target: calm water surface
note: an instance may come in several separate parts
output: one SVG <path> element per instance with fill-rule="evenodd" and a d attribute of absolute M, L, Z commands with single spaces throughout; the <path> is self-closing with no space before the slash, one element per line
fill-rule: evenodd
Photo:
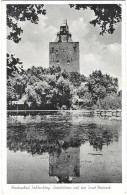
<path fill-rule="evenodd" d="M 50 111 L 46 111 L 44 112 L 34 112 L 26 113 L 22 112 L 18 113 L 14 113 L 8 112 L 8 118 L 7 125 L 8 123 L 7 140 L 7 180 L 8 184 L 53 183 L 118 183 L 122 182 L 122 168 L 121 133 L 121 118 L 104 118 L 90 115 L 82 111 Z"/>

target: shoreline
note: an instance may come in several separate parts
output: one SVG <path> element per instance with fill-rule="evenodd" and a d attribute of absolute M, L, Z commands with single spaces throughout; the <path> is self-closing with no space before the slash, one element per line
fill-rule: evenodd
<path fill-rule="evenodd" d="M 7 113 L 12 113 L 10 112 L 19 113 L 23 112 L 25 113 L 40 112 L 68 112 L 72 113 L 81 112 L 87 114 L 91 114 L 96 116 L 113 117 L 121 117 L 122 115 L 122 109 L 110 110 L 105 110 L 97 109 L 95 110 L 7 110 Z"/>

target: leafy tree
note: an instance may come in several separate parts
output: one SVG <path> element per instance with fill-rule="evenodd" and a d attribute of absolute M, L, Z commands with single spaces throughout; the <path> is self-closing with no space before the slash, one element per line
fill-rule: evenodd
<path fill-rule="evenodd" d="M 62 73 L 63 78 L 65 79 L 69 79 L 69 74 L 68 71 L 67 73 L 65 69 Z"/>
<path fill-rule="evenodd" d="M 22 63 L 19 58 L 15 58 L 15 57 L 12 53 L 11 55 L 7 54 L 7 76 L 13 76 L 13 72 L 19 72 L 23 71 L 23 68 Z"/>
<path fill-rule="evenodd" d="M 56 67 L 53 66 L 51 67 L 50 67 L 46 70 L 49 70 L 47 73 L 49 72 L 52 76 L 53 75 L 61 73 L 61 69 L 60 66 L 54 66 Z"/>
<path fill-rule="evenodd" d="M 89 8 L 93 11 L 94 11 L 96 18 L 89 22 L 94 26 L 99 25 L 101 30 L 100 31 L 100 35 L 103 35 L 105 33 L 113 34 L 113 33 L 115 30 L 115 25 L 122 20 L 121 5 L 115 4 L 72 4 L 70 5 L 71 9 L 73 7 L 78 10 L 82 9 L 86 10 L 85 9 Z"/>
<path fill-rule="evenodd" d="M 118 79 L 106 74 L 102 74 L 101 70 L 92 72 L 86 80 L 86 77 L 77 73 L 68 73 L 59 69 L 52 67 L 48 68 L 48 69 L 40 67 L 34 67 L 30 68 L 23 72 L 15 72 L 13 77 L 9 76 L 7 83 L 8 96 L 7 97 L 8 103 L 13 100 L 17 100 L 21 99 L 25 96 L 26 104 L 32 102 L 31 109 L 51 109 L 49 110 L 56 109 L 69 109 L 71 108 L 76 109 L 79 107 L 82 109 L 100 108 L 107 109 L 112 108 L 116 109 L 117 108 L 121 108 L 121 102 L 122 96 L 121 98 L 122 91 L 117 92 L 118 90 Z"/>
<path fill-rule="evenodd" d="M 71 85 L 69 81 L 64 79 L 63 77 L 60 77 L 58 81 L 57 80 L 58 95 L 58 101 L 59 107 L 63 107 L 61 106 L 66 105 L 68 109 L 69 108 L 71 107 L 71 100 L 72 96 L 71 91 Z"/>
<path fill-rule="evenodd" d="M 117 109 L 115 108 L 120 109 L 121 109 L 121 102 L 122 102 L 120 97 L 117 96 L 117 94 L 108 94 L 102 99 L 98 99 L 97 103 L 96 104 L 99 109 Z"/>
<path fill-rule="evenodd" d="M 32 102 L 32 108 L 34 104 L 35 107 L 37 105 L 41 105 L 41 98 L 36 92 L 33 85 L 28 85 L 25 90 L 26 96 L 28 101 Z"/>
<path fill-rule="evenodd" d="M 95 70 L 97 71 L 93 71 L 93 73 L 89 75 L 88 81 L 87 83 L 88 89 L 92 94 L 93 100 L 95 104 L 97 100 L 101 98 L 104 98 L 106 95 L 107 94 L 115 93 L 116 95 L 118 88 L 118 79 L 116 78 L 110 77 L 112 76 L 105 74 L 104 76 L 100 70 L 99 71 Z"/>
<path fill-rule="evenodd" d="M 86 91 L 83 97 L 82 96 L 83 104 L 81 106 L 82 109 L 86 109 L 90 108 L 91 109 L 93 105 L 93 102 L 91 93 L 87 92 Z"/>
<path fill-rule="evenodd" d="M 16 100 L 16 92 L 13 86 L 8 86 L 7 89 L 7 100 L 8 102 L 14 100 Z"/>
<path fill-rule="evenodd" d="M 84 80 L 86 79 L 82 77 L 84 76 L 80 75 L 80 73 L 76 72 L 71 72 L 69 76 L 69 80 L 75 87 L 79 87 L 80 85 L 82 80 L 84 79 Z"/>
<path fill-rule="evenodd" d="M 49 84 L 45 81 L 38 81 L 34 83 L 27 86 L 25 90 L 26 96 L 27 94 L 28 101 L 32 102 L 34 104 L 32 105 L 39 106 L 43 106 L 43 108 L 46 104 L 47 103 L 46 94 L 49 94 L 50 89 L 50 85 L 47 85 Z"/>
<path fill-rule="evenodd" d="M 51 74 L 52 75 L 47 74 L 49 75 L 44 75 L 43 77 L 43 81 L 45 81 L 51 86 L 53 87 L 51 88 L 55 88 L 56 87 L 56 83 L 57 79 L 56 81 L 56 76 Z"/>
<path fill-rule="evenodd" d="M 83 85 L 84 86 L 80 85 L 77 89 L 76 92 L 79 97 L 79 98 L 83 98 L 86 92 L 88 92 L 88 87 L 87 87 Z"/>
<path fill-rule="evenodd" d="M 19 43 L 20 39 L 21 40 L 20 36 L 23 32 L 22 28 L 18 26 L 17 22 L 19 21 L 23 22 L 27 20 L 33 22 L 31 23 L 37 24 L 39 20 L 38 14 L 39 15 L 44 15 L 46 14 L 46 10 L 43 8 L 44 6 L 43 4 L 39 5 L 35 4 L 8 4 L 6 8 L 7 12 L 7 25 L 11 30 L 10 34 L 6 37 L 10 40 L 12 40 L 16 43 Z"/>
<path fill-rule="evenodd" d="M 56 88 L 51 91 L 52 93 L 51 97 L 50 95 L 51 99 L 50 97 L 51 107 L 53 109 L 58 109 L 59 105 L 58 106 L 59 102 L 59 101 L 58 97 L 59 99 L 58 93 L 58 89 Z"/>

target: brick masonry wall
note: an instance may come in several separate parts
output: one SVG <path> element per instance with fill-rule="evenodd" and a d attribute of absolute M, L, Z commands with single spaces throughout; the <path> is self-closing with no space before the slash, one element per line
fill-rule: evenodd
<path fill-rule="evenodd" d="M 79 61 L 79 42 L 50 42 L 49 45 L 49 65 L 50 67 L 54 65 L 55 66 L 59 66 L 62 68 L 60 69 L 64 69 L 68 72 L 80 72 Z"/>

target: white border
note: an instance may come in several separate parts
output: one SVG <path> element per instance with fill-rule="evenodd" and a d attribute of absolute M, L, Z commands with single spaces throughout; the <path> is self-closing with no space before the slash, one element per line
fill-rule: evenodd
<path fill-rule="evenodd" d="M 127 102 L 126 98 L 127 96 L 126 81 L 127 69 L 125 63 L 125 58 L 126 56 L 125 51 L 126 47 L 125 44 L 127 41 L 125 36 L 126 36 L 125 26 L 126 24 L 125 17 L 126 9 L 125 11 L 126 2 L 120 1 L 66 1 L 15 1 L 4 1 L 0 4 L 2 4 L 2 54 L 2 69 L 1 67 L 2 89 L 2 122 L 2 193 L 7 194 L 31 194 L 36 193 L 40 194 L 44 193 L 47 194 L 51 194 L 55 193 L 56 195 L 60 193 L 63 194 L 68 193 L 66 194 L 71 194 L 71 193 L 75 194 L 79 193 L 82 194 L 86 193 L 87 194 L 119 194 L 121 195 L 127 193 L 127 142 L 127 134 L 126 121 L 127 113 L 126 115 L 127 109 Z M 92 4 L 121 4 L 122 6 L 122 88 L 123 96 L 122 101 L 123 105 L 122 114 L 123 112 L 122 121 L 122 183 L 120 184 L 89 184 L 91 186 L 99 185 L 102 186 L 111 186 L 112 190 L 72 190 L 39 190 L 12 190 L 11 188 L 12 184 L 6 184 L 7 178 L 7 168 L 6 170 L 7 165 L 6 134 L 7 125 L 6 122 L 7 115 L 6 108 L 6 52 L 7 52 L 6 48 L 7 44 L 6 37 L 6 4 L 36 4 L 34 3 L 39 4 Z M 66 184 L 66 186 L 70 186 L 72 187 L 77 185 L 80 186 L 85 185 L 83 186 L 87 186 L 89 185 L 85 183 L 86 184 Z M 61 186 L 65 186 L 65 184 L 44 184 L 44 186 Z M 27 186 L 32 186 L 32 184 L 27 184 L 29 185 L 24 185 Z M 25 186 L 20 184 L 21 185 L 16 185 L 13 186 Z M 43 184 L 38 185 L 43 187 Z"/>

